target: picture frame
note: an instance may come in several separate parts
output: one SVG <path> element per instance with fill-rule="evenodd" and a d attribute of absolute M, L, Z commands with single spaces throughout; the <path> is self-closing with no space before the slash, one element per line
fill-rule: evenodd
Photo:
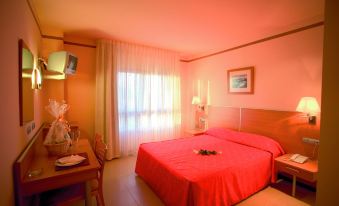
<path fill-rule="evenodd" d="M 247 67 L 243 68 L 233 69 L 227 70 L 227 77 L 228 93 L 233 94 L 253 94 L 254 92 L 254 67 Z"/>

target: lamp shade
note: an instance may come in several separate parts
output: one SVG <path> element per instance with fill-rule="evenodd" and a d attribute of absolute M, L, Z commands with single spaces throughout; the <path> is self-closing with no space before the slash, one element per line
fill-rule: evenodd
<path fill-rule="evenodd" d="M 35 68 L 32 72 L 31 80 L 32 84 L 32 89 L 41 89 L 41 85 L 42 81 L 41 74 L 39 69 Z"/>
<path fill-rule="evenodd" d="M 320 108 L 318 103 L 316 99 L 317 98 L 311 97 L 302 97 L 296 109 L 296 111 L 306 113 L 310 115 L 314 115 L 319 112 L 320 112 Z"/>
<path fill-rule="evenodd" d="M 201 102 L 200 98 L 197 96 L 193 96 L 192 100 L 192 104 L 195 105 L 199 105 Z"/>

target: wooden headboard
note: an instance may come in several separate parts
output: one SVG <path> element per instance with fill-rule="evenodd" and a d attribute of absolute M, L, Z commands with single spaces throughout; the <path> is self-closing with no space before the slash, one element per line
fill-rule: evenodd
<path fill-rule="evenodd" d="M 236 130 L 239 130 L 240 122 L 240 108 L 228 107 L 211 107 L 211 105 L 208 109 L 208 126 L 209 128 L 214 127 L 225 127 Z"/>
<path fill-rule="evenodd" d="M 312 125 L 308 124 L 308 118 L 303 114 L 298 112 L 257 109 L 222 107 L 216 107 L 210 106 L 208 116 L 209 127 L 225 127 L 241 131 L 259 134 L 267 136 L 275 140 L 281 144 L 286 153 L 297 153 L 312 157 L 314 146 L 303 142 L 301 138 L 308 137 L 318 139 L 320 138 L 320 120 L 318 115 L 317 118 L 317 125 Z"/>

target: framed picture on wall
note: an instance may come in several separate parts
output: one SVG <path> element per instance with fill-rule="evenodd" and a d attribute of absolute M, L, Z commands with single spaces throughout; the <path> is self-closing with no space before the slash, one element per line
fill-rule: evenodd
<path fill-rule="evenodd" d="M 233 69 L 227 70 L 227 77 L 228 93 L 235 94 L 253 94 L 254 92 L 254 67 L 244 67 L 246 68 Z"/>

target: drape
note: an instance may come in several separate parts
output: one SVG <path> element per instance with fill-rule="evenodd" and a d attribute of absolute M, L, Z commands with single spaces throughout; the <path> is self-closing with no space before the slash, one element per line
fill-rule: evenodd
<path fill-rule="evenodd" d="M 108 144 L 108 159 L 122 155 L 135 154 L 140 143 L 170 139 L 178 137 L 180 133 L 181 119 L 180 92 L 180 82 L 179 59 L 177 54 L 170 51 L 116 41 L 100 40 L 97 46 L 97 92 L 96 131 L 102 131 Z"/>
<path fill-rule="evenodd" d="M 118 136 L 118 129 L 117 125 L 118 120 L 117 93 L 117 89 L 116 85 L 117 77 L 116 67 L 114 67 L 113 60 L 114 56 L 113 55 L 114 50 L 113 47 L 113 42 L 110 40 L 100 40 L 97 42 L 96 55 L 96 94 L 95 117 L 95 132 L 102 135 L 108 148 L 106 156 L 107 159 L 111 159 L 120 156 L 120 144 Z"/>

